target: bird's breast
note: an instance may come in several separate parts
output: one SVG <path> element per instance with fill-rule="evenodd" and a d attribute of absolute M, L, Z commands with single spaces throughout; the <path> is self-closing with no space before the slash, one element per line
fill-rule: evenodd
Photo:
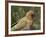
<path fill-rule="evenodd" d="M 32 25 L 32 20 L 27 20 L 27 25 Z"/>

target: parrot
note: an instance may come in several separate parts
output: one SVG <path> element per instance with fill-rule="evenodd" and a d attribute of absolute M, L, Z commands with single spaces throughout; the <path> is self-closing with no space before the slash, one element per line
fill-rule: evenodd
<path fill-rule="evenodd" d="M 30 30 L 30 26 L 32 25 L 33 21 L 33 16 L 34 12 L 31 10 L 29 10 L 24 17 L 20 19 L 16 25 L 12 27 L 13 32 L 15 30 Z"/>

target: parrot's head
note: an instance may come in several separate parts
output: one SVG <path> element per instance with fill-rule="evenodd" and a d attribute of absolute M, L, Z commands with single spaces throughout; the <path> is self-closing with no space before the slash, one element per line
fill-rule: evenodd
<path fill-rule="evenodd" d="M 29 10 L 26 14 L 27 18 L 32 19 L 33 19 L 34 15 L 34 12 L 31 10 Z"/>

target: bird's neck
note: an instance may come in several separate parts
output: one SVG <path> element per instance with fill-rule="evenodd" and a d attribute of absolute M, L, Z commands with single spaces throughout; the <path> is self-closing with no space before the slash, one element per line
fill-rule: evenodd
<path fill-rule="evenodd" d="M 28 20 L 33 20 L 32 17 L 27 17 Z"/>

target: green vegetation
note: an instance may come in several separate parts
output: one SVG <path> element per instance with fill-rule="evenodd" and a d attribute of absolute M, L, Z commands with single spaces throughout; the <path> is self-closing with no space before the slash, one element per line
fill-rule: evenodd
<path fill-rule="evenodd" d="M 34 21 L 33 24 L 34 30 L 40 29 L 40 14 L 41 10 L 40 12 L 40 7 L 31 7 L 19 6 L 11 6 L 11 27 L 12 27 L 17 24 L 18 20 L 25 16 L 26 12 L 30 10 L 33 10 L 35 15 L 34 17 Z"/>

